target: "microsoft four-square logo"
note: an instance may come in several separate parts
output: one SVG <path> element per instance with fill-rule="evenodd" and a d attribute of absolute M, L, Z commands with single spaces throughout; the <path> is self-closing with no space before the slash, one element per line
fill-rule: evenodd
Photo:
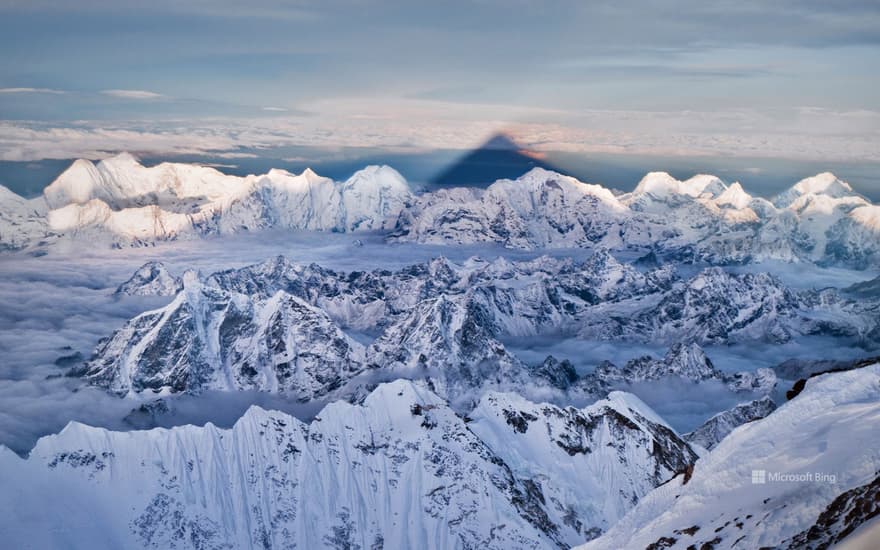
<path fill-rule="evenodd" d="M 752 470 L 752 484 L 766 484 L 766 470 Z"/>

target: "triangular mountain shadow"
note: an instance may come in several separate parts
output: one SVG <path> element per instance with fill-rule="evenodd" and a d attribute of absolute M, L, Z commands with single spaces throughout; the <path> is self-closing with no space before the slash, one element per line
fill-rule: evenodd
<path fill-rule="evenodd" d="M 540 158 L 539 154 L 529 151 L 515 142 L 512 137 L 504 133 L 497 133 L 481 146 L 467 153 L 451 166 L 441 172 L 429 181 L 430 185 L 436 187 L 458 187 L 462 186 L 485 187 L 497 180 L 506 178 L 515 179 L 535 167 L 540 167 L 550 170 L 561 171 Z"/>

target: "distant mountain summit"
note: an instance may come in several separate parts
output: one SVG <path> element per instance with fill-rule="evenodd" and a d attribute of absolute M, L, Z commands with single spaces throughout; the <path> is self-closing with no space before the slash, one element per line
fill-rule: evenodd
<path fill-rule="evenodd" d="M 530 150 L 517 143 L 511 135 L 504 133 L 496 133 L 481 146 L 467 153 L 454 164 L 440 173 L 429 182 L 436 187 L 457 187 L 464 186 L 485 187 L 498 179 L 514 179 L 534 168 L 544 168 L 549 170 L 560 171 L 542 159 L 542 154 Z"/>

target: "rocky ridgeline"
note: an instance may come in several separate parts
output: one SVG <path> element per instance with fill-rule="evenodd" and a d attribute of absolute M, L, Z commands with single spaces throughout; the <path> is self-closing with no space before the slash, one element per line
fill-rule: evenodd
<path fill-rule="evenodd" d="M 873 341 L 878 331 L 872 303 L 850 299 L 830 291 L 793 291 L 768 275 L 733 274 L 711 267 L 683 280 L 668 265 L 644 270 L 618 261 L 605 250 L 582 262 L 544 257 L 522 262 L 473 258 L 458 265 L 442 258 L 396 270 L 337 272 L 314 265 L 295 265 L 281 256 L 252 266 L 202 276 L 189 271 L 179 281 L 158 264 L 146 264 L 118 291 L 133 294 L 163 293 L 181 287 L 168 306 L 141 314 L 99 344 L 93 356 L 79 371 L 92 383 L 120 394 L 146 391 L 199 392 L 206 389 L 270 391 L 305 400 L 328 396 L 362 395 L 375 380 L 402 377 L 429 380 L 432 389 L 453 401 L 485 386 L 500 388 L 533 384 L 562 391 L 601 396 L 622 385 L 674 375 L 696 381 L 719 380 L 735 391 L 768 392 L 776 378 L 768 369 L 733 374 L 717 371 L 698 345 L 759 341 L 784 342 L 797 335 L 830 333 Z M 504 339 L 545 334 L 623 341 L 669 342 L 671 347 L 665 359 L 638 358 L 621 367 L 601 363 L 592 373 L 580 376 L 569 363 L 550 358 L 542 364 L 527 366 L 503 345 Z M 350 328 L 376 337 L 366 345 L 347 336 Z"/>

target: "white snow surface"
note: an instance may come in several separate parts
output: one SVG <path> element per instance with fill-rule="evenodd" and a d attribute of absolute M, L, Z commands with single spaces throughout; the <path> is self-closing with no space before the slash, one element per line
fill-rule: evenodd
<path fill-rule="evenodd" d="M 771 201 L 749 195 L 738 182 L 729 186 L 716 176 L 698 175 L 682 182 L 661 171 L 647 174 L 632 192 L 615 197 L 600 186 L 589 185 L 551 171 L 536 168 L 516 180 L 500 180 L 485 190 L 465 194 L 448 191 L 420 195 L 401 215 L 394 240 L 438 244 L 496 242 L 512 248 L 530 249 L 602 246 L 614 249 L 650 249 L 661 252 L 685 252 L 698 260 L 714 263 L 742 263 L 772 260 L 841 263 L 863 268 L 880 264 L 880 224 L 873 204 L 854 192 L 848 184 L 827 173 L 803 180 Z"/>
<path fill-rule="evenodd" d="M 626 396 L 613 397 L 606 405 L 638 422 L 628 454 L 645 460 L 630 464 L 605 451 L 592 457 L 592 467 L 570 469 L 570 478 L 548 477 L 537 484 L 521 476 L 530 472 L 510 466 L 437 396 L 403 379 L 378 386 L 359 406 L 343 402 L 330 403 L 309 425 L 283 413 L 253 407 L 230 430 L 211 425 L 117 433 L 72 422 L 59 434 L 42 438 L 25 460 L 0 446 L 0 510 L 3 513 L 4 544 L 15 548 L 559 548 L 572 540 L 572 530 L 557 522 L 561 514 L 539 494 L 568 496 L 567 490 L 554 484 L 578 485 L 577 496 L 602 485 L 594 476 L 606 476 L 610 470 L 623 475 L 621 484 L 654 476 L 655 465 L 645 450 L 639 450 L 640 437 L 651 439 L 653 432 L 646 419 L 654 416 L 645 406 Z M 487 402 L 480 420 L 481 429 L 501 436 L 515 433 Z M 557 446 L 547 438 L 520 438 L 520 449 L 529 456 L 553 456 Z M 611 517 L 628 507 L 628 496 L 601 490 L 602 507 Z M 586 409 L 598 422 L 615 418 L 604 411 Z M 569 514 L 573 526 L 589 519 L 573 512 Z M 555 422 L 557 410 L 550 411 L 546 422 Z M 647 489 L 643 481 L 635 481 L 640 492 Z M 517 406 L 539 406 L 517 400 Z"/>
<path fill-rule="evenodd" d="M 123 153 L 96 163 L 80 158 L 45 189 L 39 201 L 44 207 L 45 229 L 34 228 L 29 232 L 31 244 L 49 234 L 87 239 L 93 244 L 138 245 L 164 240 L 275 227 L 324 231 L 384 230 L 392 227 L 399 213 L 411 199 L 411 190 L 401 175 L 388 166 L 368 166 L 341 183 L 322 177 L 308 169 L 298 175 L 274 168 L 266 174 L 241 177 L 226 175 L 212 168 L 182 163 L 164 163 L 146 168 L 131 154 Z M 24 243 L 21 237 L 6 236 L 5 223 L 0 226 L 0 242 L 20 249 Z M 2 212 L 21 210 L 21 205 L 1 195 Z"/>
<path fill-rule="evenodd" d="M 770 201 L 747 194 L 739 183 L 728 185 L 717 176 L 697 175 L 682 182 L 663 172 L 648 173 L 632 192 L 616 196 L 608 189 L 537 167 L 514 180 L 499 180 L 485 189 L 445 189 L 415 195 L 401 175 L 388 166 L 367 166 L 342 183 L 325 178 L 308 169 L 297 175 L 276 168 L 263 175 L 233 176 L 199 165 L 168 163 L 147 167 L 127 153 L 97 162 L 79 159 L 44 190 L 43 196 L 28 202 L 4 189 L 0 194 L 0 242 L 3 248 L 20 249 L 65 240 L 110 246 L 141 246 L 161 241 L 276 228 L 321 231 L 388 231 L 390 240 L 434 244 L 496 243 L 519 249 L 605 247 L 615 250 L 638 249 L 683 253 L 711 263 L 741 263 L 772 260 L 838 263 L 863 268 L 880 265 L 880 216 L 876 207 L 830 172 L 804 179 Z"/>
<path fill-rule="evenodd" d="M 809 380 L 803 392 L 765 418 L 738 427 L 697 463 L 692 477 L 686 485 L 681 476 L 649 493 L 622 520 L 600 537 L 579 548 L 583 550 L 643 548 L 666 536 L 676 540 L 667 547 L 682 549 L 718 538 L 715 549 L 775 547 L 816 523 L 819 514 L 838 496 L 847 491 L 870 483 L 880 470 L 880 441 L 877 437 L 877 427 L 880 423 L 880 363 L 860 369 L 823 375 Z M 773 479 L 774 474 L 814 477 L 797 481 Z M 766 483 L 752 483 L 753 472 L 765 472 Z M 692 536 L 681 531 L 694 526 L 700 527 Z M 834 475 L 834 479 L 820 478 L 821 474 Z"/>

